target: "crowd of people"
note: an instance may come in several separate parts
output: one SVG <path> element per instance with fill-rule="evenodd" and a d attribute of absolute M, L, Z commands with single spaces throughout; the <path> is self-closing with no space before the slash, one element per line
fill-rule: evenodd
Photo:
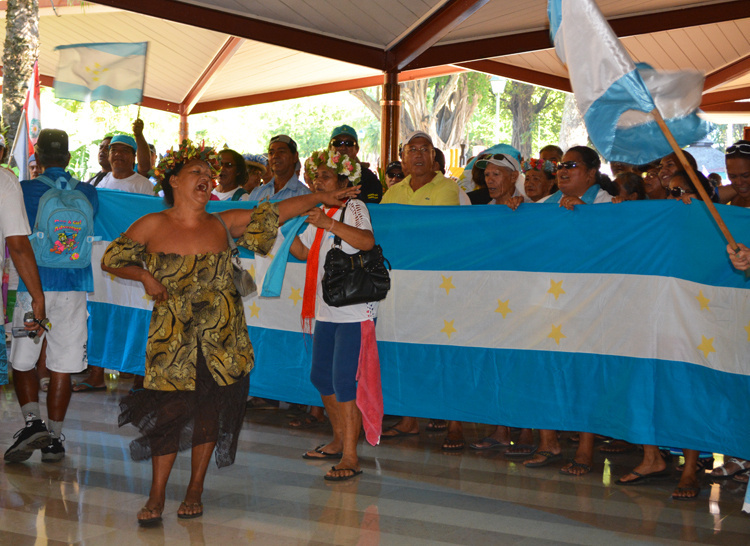
<path fill-rule="evenodd" d="M 500 205 L 515 210 L 538 203 L 555 203 L 564 208 L 647 199 L 678 199 L 687 204 L 699 198 L 695 180 L 715 202 L 750 207 L 750 141 L 739 141 L 726 149 L 726 170 L 730 184 L 722 187 L 701 173 L 690 153 L 684 166 L 675 153 L 646 165 L 610 164 L 612 177 L 603 173 L 601 156 L 588 146 L 544 146 L 536 158 L 523 158 L 514 147 L 499 143 L 470 158 L 460 182 L 446 175 L 445 157 L 426 132 L 415 131 L 402 142 L 399 160 L 387 164 L 382 179 L 360 160 L 357 130 L 345 124 L 333 129 L 326 149 L 315 152 L 303 163 L 295 139 L 283 134 L 271 137 L 266 154 L 243 155 L 232 149 L 215 150 L 186 140 L 157 160 L 155 149 L 146 142 L 141 121 L 134 122 L 132 135 L 120 134 L 102 139 L 98 159 L 102 170 L 86 182 L 78 182 L 65 170 L 71 157 L 65 131 L 43 129 L 36 144 L 31 179 L 19 182 L 7 168 L 0 171 L 0 239 L 20 278 L 12 316 L 13 338 L 9 358 L 16 393 L 25 423 L 4 455 L 6 463 L 26 462 L 38 448 L 45 463 L 65 458 L 63 425 L 71 393 L 106 390 L 103 367 L 89 366 L 87 378 L 73 385 L 70 376 L 86 369 L 86 296 L 93 288 L 89 233 L 98 210 L 99 188 L 163 197 L 167 209 L 141 217 L 107 247 L 100 267 L 115 276 L 140 282 L 154 302 L 145 357 L 145 376 L 136 376 L 129 394 L 121 401 L 120 424 L 133 423 L 142 433 L 130 446 L 134 460 L 152 460 L 153 478 L 149 499 L 136 517 L 142 526 L 160 522 L 168 478 L 178 451 L 191 449 L 191 478 L 177 516 L 195 518 L 203 514 L 201 493 L 212 454 L 219 468 L 233 463 L 245 410 L 277 406 L 279 402 L 247 397 L 254 354 L 234 276 L 232 241 L 265 256 L 280 244 L 279 226 L 302 214 L 308 226 L 293 238 L 289 252 L 307 264 L 301 320 L 313 337 L 311 380 L 323 402 L 291 426 L 331 422 L 333 437 L 302 455 L 306 459 L 335 461 L 323 478 L 342 482 L 362 474 L 357 450 L 365 410 L 357 397 L 363 363 L 379 369 L 375 331 L 377 301 L 335 308 L 324 301 L 321 288 L 325 258 L 335 244 L 348 254 L 371 250 L 376 240 L 367 207 L 380 203 L 423 206 Z M 562 460 L 559 431 L 522 429 L 514 443 L 509 426 L 498 423 L 485 437 L 467 445 L 473 450 L 505 450 L 504 457 L 522 461 L 527 468 L 540 468 Z M 699 470 L 707 469 L 715 479 L 730 478 L 747 483 L 750 461 L 730 456 L 715 469 L 711 455 L 685 448 L 680 480 L 672 496 L 676 500 L 696 499 L 700 492 Z M 625 487 L 666 476 L 670 451 L 643 445 L 643 461 L 616 483 Z M 573 436 L 578 445 L 573 459 L 563 463 L 559 472 L 577 477 L 591 472 L 597 438 L 593 431 L 580 431 Z M 387 441 L 420 434 L 420 424 L 416 417 L 402 416 L 386 431 L 368 421 L 367 437 Z M 430 419 L 426 430 L 446 433 L 441 449 L 455 452 L 467 448 L 462 422 Z M 251 201 L 261 203 L 255 208 L 235 208 L 211 215 L 205 209 L 210 200 Z M 727 249 L 734 268 L 750 269 L 750 250 L 740 243 L 739 250 Z M 610 454 L 625 453 L 640 448 L 622 440 L 608 439 L 600 451 Z M 70 199 L 73 193 L 81 216 L 63 221 L 55 216 Z M 49 234 L 43 227 L 48 218 L 75 228 Z M 46 390 L 46 421 L 40 406 L 39 390 Z M 38 247 L 46 241 L 53 246 L 42 252 Z"/>

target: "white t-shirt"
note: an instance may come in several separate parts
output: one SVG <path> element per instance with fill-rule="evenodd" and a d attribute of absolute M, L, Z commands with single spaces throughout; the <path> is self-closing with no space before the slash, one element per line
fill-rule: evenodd
<path fill-rule="evenodd" d="M 108 172 L 98 185 L 97 188 L 102 188 L 122 191 L 132 193 L 137 193 L 154 196 L 153 185 L 149 179 L 135 172 L 127 178 L 121 179 L 115 178 L 112 172 Z"/>
<path fill-rule="evenodd" d="M 220 192 L 217 187 L 212 190 L 212 194 L 219 198 L 219 200 L 231 200 L 233 196 L 237 191 L 241 189 L 241 185 L 232 190 L 225 192 Z"/>
<path fill-rule="evenodd" d="M 23 199 L 23 194 L 17 177 L 10 171 L 4 168 L 0 168 L 0 274 L 2 271 L 5 253 L 5 238 L 9 236 L 28 236 L 31 232 Z"/>
<path fill-rule="evenodd" d="M 316 297 L 316 319 L 327 322 L 342 323 L 362 322 L 368 320 L 372 320 L 376 317 L 378 302 L 371 302 L 340 307 L 332 307 L 326 304 L 322 295 L 322 281 L 324 273 L 324 266 L 326 254 L 333 247 L 334 235 L 325 230 L 321 241 L 318 268 L 318 277 Z M 344 217 L 344 223 L 364 230 L 373 231 L 368 210 L 365 204 L 358 200 L 349 200 Z M 309 224 L 307 228 L 300 236 L 301 242 L 308 248 L 312 247 L 318 228 Z M 342 240 L 342 250 L 348 254 L 355 254 L 360 251 Z M 339 209 L 332 217 L 338 221 L 341 213 Z M 323 207 L 324 213 L 329 211 L 328 207 Z"/>

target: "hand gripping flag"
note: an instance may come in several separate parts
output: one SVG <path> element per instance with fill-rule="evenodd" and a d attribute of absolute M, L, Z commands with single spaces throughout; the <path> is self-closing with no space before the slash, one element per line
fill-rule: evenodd
<path fill-rule="evenodd" d="M 120 106 L 142 102 L 147 48 L 147 42 L 139 43 L 97 43 L 64 45 L 56 47 L 60 55 L 54 86 L 56 97 L 84 101 L 104 100 L 115 106 Z"/>
<path fill-rule="evenodd" d="M 594 0 L 549 0 L 548 9 L 551 37 L 560 60 L 567 66 L 572 87 L 590 137 L 598 151 L 609 161 L 620 161 L 633 164 L 643 164 L 673 153 L 672 148 L 649 112 L 658 108 L 680 146 L 686 146 L 704 137 L 710 130 L 709 124 L 697 116 L 703 85 L 703 75 L 696 71 L 659 72 L 644 64 L 636 66 L 604 18 Z"/>

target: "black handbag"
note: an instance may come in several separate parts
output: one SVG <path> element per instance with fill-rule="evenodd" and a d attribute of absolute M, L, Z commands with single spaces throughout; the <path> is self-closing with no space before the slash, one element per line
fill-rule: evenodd
<path fill-rule="evenodd" d="M 390 264 L 384 256 L 380 245 L 375 245 L 370 251 L 361 251 L 355 254 L 347 254 L 341 247 L 341 240 L 340 236 L 335 236 L 333 246 L 326 255 L 322 283 L 323 300 L 332 307 L 339 307 L 361 303 L 379 301 L 385 298 L 390 288 Z M 343 222 L 346 205 L 341 210 L 339 221 Z"/>

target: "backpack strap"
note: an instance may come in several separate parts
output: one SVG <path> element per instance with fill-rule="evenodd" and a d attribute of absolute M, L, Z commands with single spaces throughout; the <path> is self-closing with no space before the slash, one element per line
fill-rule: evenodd
<path fill-rule="evenodd" d="M 58 177 L 55 181 L 43 174 L 37 177 L 36 179 L 44 183 L 51 188 L 59 189 L 63 189 L 62 184 L 65 181 L 67 189 L 74 190 L 78 184 L 78 181 L 71 177 L 69 181 L 63 176 Z"/>

